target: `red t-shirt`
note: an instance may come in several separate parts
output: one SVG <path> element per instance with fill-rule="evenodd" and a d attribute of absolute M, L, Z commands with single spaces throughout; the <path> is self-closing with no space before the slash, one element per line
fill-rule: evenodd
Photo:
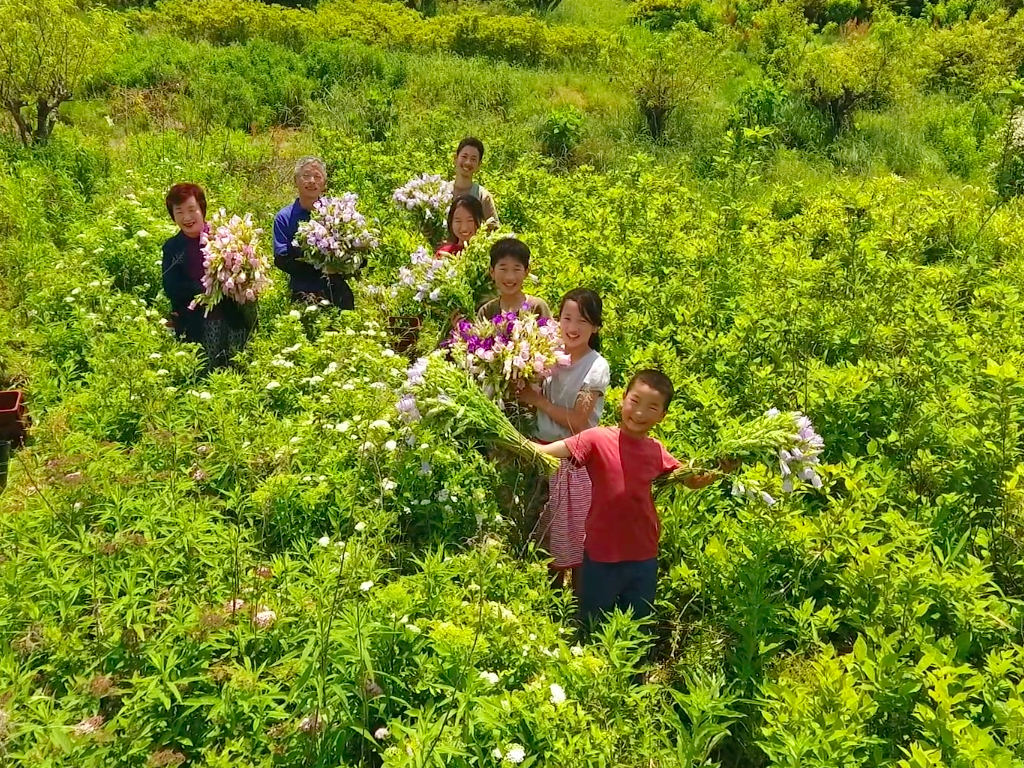
<path fill-rule="evenodd" d="M 459 253 L 463 250 L 463 246 L 459 243 L 452 243 L 445 243 L 438 247 L 435 252 L 435 256 L 438 254 L 454 255 Z"/>
<path fill-rule="evenodd" d="M 660 475 L 678 468 L 681 464 L 656 439 L 648 437 L 636 438 L 615 427 L 595 427 L 568 438 L 565 443 L 577 465 L 586 467 L 592 483 L 592 501 L 585 528 L 585 552 L 590 559 L 599 562 L 615 562 L 648 560 L 657 556 L 660 526 L 652 494 L 652 481 Z"/>

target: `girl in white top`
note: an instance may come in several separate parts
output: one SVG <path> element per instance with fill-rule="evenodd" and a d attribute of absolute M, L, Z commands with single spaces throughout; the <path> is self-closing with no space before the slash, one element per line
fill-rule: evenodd
<path fill-rule="evenodd" d="M 571 356 L 571 365 L 558 368 L 540 389 L 529 387 L 518 392 L 520 401 L 537 408 L 536 439 L 541 442 L 555 442 L 597 425 L 603 409 L 605 394 L 610 382 L 610 371 L 607 361 L 599 352 L 599 335 L 602 319 L 602 301 L 595 291 L 580 288 L 569 292 L 562 300 L 558 316 L 565 351 Z M 575 574 L 583 559 L 585 523 L 591 505 L 591 483 L 585 468 L 576 467 L 568 460 L 564 460 L 550 481 L 548 502 L 535 531 L 552 556 L 556 583 L 561 584 L 566 570 L 573 571 L 573 589 L 578 583 Z"/>

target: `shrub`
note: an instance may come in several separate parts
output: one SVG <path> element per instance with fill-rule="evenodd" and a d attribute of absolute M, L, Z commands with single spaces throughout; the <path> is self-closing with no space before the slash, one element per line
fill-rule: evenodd
<path fill-rule="evenodd" d="M 669 118 L 678 111 L 690 108 L 712 90 L 721 73 L 721 59 L 724 53 L 722 42 L 715 37 L 702 32 L 691 25 L 684 25 L 663 38 L 656 38 L 630 50 L 629 55 L 618 59 L 618 76 L 621 83 L 633 93 L 640 111 L 646 133 L 656 141 L 663 138 Z"/>
<path fill-rule="evenodd" d="M 848 126 L 854 110 L 864 107 L 880 108 L 891 102 L 897 91 L 906 81 L 904 70 L 908 63 L 905 55 L 908 50 L 907 32 L 893 21 L 875 25 L 869 30 L 854 25 L 848 26 L 839 42 L 831 45 L 819 44 L 808 52 L 794 74 L 799 92 L 826 117 L 834 136 Z"/>
<path fill-rule="evenodd" d="M 719 22 L 715 8 L 704 0 L 639 0 L 633 6 L 631 13 L 632 22 L 656 31 L 667 31 L 681 23 L 691 23 L 703 31 L 711 32 Z"/>
<path fill-rule="evenodd" d="M 211 122 L 218 122 L 234 128 L 247 129 L 272 125 L 295 126 L 302 122 L 308 100 L 312 93 L 312 83 L 305 77 L 305 67 L 298 55 L 273 43 L 254 41 L 244 45 L 212 50 L 188 82 L 188 93 L 202 114 Z"/>
<path fill-rule="evenodd" d="M 544 154 L 557 160 L 564 160 L 569 157 L 572 152 L 583 138 L 584 128 L 584 115 L 579 109 L 570 105 L 551 112 L 539 127 L 538 134 Z"/>
<path fill-rule="evenodd" d="M 391 89 L 397 89 L 404 85 L 408 75 L 407 66 L 404 60 L 398 56 L 367 44 L 352 40 L 342 40 L 322 43 L 305 48 L 302 55 L 307 76 L 317 83 L 317 90 L 322 95 L 336 85 L 345 85 L 349 87 L 369 81 L 377 83 Z"/>

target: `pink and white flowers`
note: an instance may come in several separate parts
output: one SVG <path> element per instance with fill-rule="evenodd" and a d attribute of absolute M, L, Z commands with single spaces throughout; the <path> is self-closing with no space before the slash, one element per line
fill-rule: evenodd
<path fill-rule="evenodd" d="M 570 365 L 571 357 L 564 352 L 558 324 L 549 318 L 538 318 L 525 311 L 520 313 L 510 312 L 498 315 L 492 319 L 473 323 L 464 320 L 458 324 L 447 343 L 455 364 L 471 374 L 480 384 L 488 396 L 500 399 L 516 384 L 538 383 L 550 377 L 556 367 Z"/>
<path fill-rule="evenodd" d="M 294 244 L 305 250 L 310 263 L 327 273 L 349 277 L 355 275 L 362 266 L 365 255 L 379 247 L 378 237 L 368 226 L 366 219 L 357 209 L 358 196 L 353 193 L 347 193 L 339 197 L 323 197 L 315 203 L 310 220 L 300 223 Z"/>
<path fill-rule="evenodd" d="M 201 237 L 204 271 L 201 281 L 204 289 L 192 302 L 191 307 L 202 306 L 206 308 L 206 314 L 225 297 L 241 304 L 255 302 L 273 283 L 268 276 L 269 266 L 267 258 L 261 253 L 260 240 L 263 230 L 256 227 L 251 214 L 247 213 L 242 217 L 235 215 L 229 218 L 222 208 L 211 220 L 211 233 L 204 232 Z"/>

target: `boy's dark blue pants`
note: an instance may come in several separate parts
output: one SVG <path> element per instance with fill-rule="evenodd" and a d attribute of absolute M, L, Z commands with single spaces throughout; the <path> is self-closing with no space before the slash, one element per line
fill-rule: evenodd
<path fill-rule="evenodd" d="M 585 554 L 581 570 L 581 587 L 579 599 L 579 618 L 584 627 L 589 625 L 617 607 L 624 612 L 631 607 L 635 618 L 646 618 L 653 610 L 656 590 L 658 563 L 657 558 L 641 561 L 627 561 L 611 563 L 595 562 Z"/>

